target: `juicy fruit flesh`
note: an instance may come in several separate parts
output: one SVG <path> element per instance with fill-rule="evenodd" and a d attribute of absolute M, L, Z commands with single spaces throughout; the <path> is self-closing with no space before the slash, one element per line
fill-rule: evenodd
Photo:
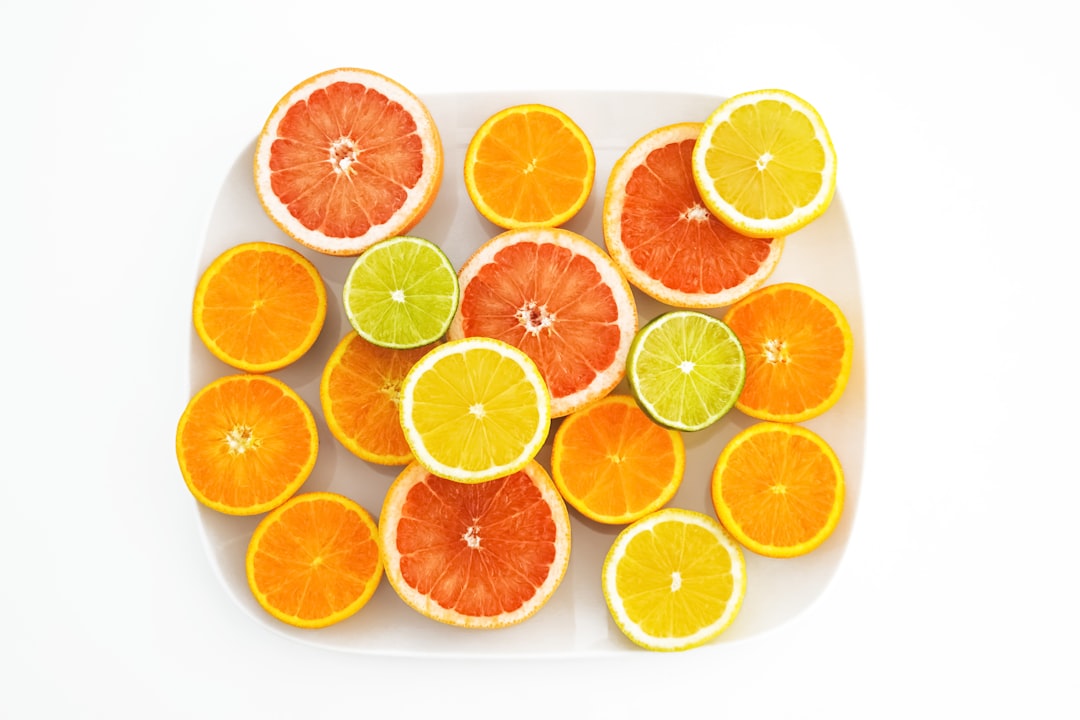
<path fill-rule="evenodd" d="M 370 591 L 369 584 L 378 582 L 382 574 L 377 537 L 370 526 L 359 518 L 355 512 L 335 501 L 306 500 L 284 508 L 277 522 L 269 526 L 261 536 L 251 559 L 251 571 L 256 587 L 265 595 L 265 602 L 283 615 L 310 622 L 330 617 L 345 610 Z"/>
<path fill-rule="evenodd" d="M 540 433 L 546 438 L 549 418 L 546 413 L 548 399 L 538 395 L 545 390 L 536 387 L 519 361 L 495 349 L 477 346 L 463 353 L 449 351 L 437 359 L 434 369 L 416 378 L 412 394 L 411 422 L 425 449 L 438 461 L 467 472 L 486 472 L 493 468 L 507 467 L 523 459 L 523 452 L 535 444 Z"/>
<path fill-rule="evenodd" d="M 423 145 L 413 118 L 401 105 L 371 88 L 357 82 L 338 82 L 314 91 L 306 100 L 296 102 L 283 117 L 271 148 L 270 165 L 272 191 L 303 226 L 331 237 L 357 237 L 386 222 L 405 204 L 410 189 L 414 188 L 423 175 Z"/>
<path fill-rule="evenodd" d="M 407 585 L 444 607 L 472 617 L 490 617 L 519 610 L 547 580 L 556 557 L 555 546 L 559 540 L 556 526 L 551 517 L 551 508 L 529 478 L 520 472 L 509 476 L 478 484 L 462 484 L 431 475 L 410 490 L 402 508 L 397 530 L 397 550 L 401 555 L 401 573 Z"/>
<path fill-rule="evenodd" d="M 235 251 L 215 267 L 213 276 L 207 275 L 203 286 L 205 290 L 199 298 L 200 323 L 207 340 L 226 355 L 254 368 L 275 366 L 310 345 L 322 324 L 325 307 L 320 300 L 320 280 L 291 253 L 275 252 L 254 247 Z"/>
<path fill-rule="evenodd" d="M 809 118 L 784 102 L 764 100 L 754 104 L 736 108 L 729 119 L 718 127 L 705 154 L 705 161 L 718 192 L 743 214 L 754 219 L 780 218 L 788 216 L 798 208 L 809 205 L 821 190 L 826 162 L 824 149 Z M 760 125 L 762 129 L 760 134 L 748 134 L 744 129 Z"/>
<path fill-rule="evenodd" d="M 408 348 L 430 343 L 443 336 L 457 308 L 459 292 L 456 270 L 438 247 L 424 240 L 409 238 L 393 238 L 374 245 L 358 257 L 350 271 L 344 290 L 344 301 L 350 322 L 358 332 L 371 341 L 384 346 Z"/>
<path fill-rule="evenodd" d="M 602 522 L 628 522 L 657 507 L 673 495 L 681 481 L 684 462 L 681 436 L 654 424 L 629 397 L 611 396 L 571 416 L 560 426 L 553 451 L 552 468 L 570 503 L 589 516 Z"/>
<path fill-rule="evenodd" d="M 720 321 L 700 313 L 674 313 L 656 319 L 642 330 L 636 342 L 640 348 L 631 351 L 634 365 L 632 386 L 636 395 L 650 407 L 658 419 L 690 429 L 699 429 L 715 421 L 733 406 L 743 386 L 745 374 L 745 359 L 739 343 Z"/>
<path fill-rule="evenodd" d="M 588 385 L 615 360 L 621 340 L 618 304 L 591 261 L 566 248 L 550 243 L 529 243 L 521 242 L 500 249 L 493 262 L 482 267 L 470 282 L 462 299 L 463 335 L 492 337 L 522 349 L 539 367 L 554 398 L 565 397 Z"/>
<path fill-rule="evenodd" d="M 851 353 L 848 339 L 834 312 L 812 293 L 802 290 L 774 286 L 764 289 L 729 310 L 726 318 L 742 344 L 746 354 L 747 380 L 738 401 L 739 408 L 754 416 L 765 413 L 778 419 L 803 416 L 807 410 L 826 409 L 845 386 Z"/>
<path fill-rule="evenodd" d="M 746 535 L 765 545 L 788 547 L 806 542 L 825 530 L 837 499 L 835 470 L 829 459 L 808 438 L 784 433 L 772 433 L 770 438 L 754 443 L 747 443 L 736 448 L 728 459 L 722 485 L 723 500 L 738 524 Z M 773 446 L 763 453 L 763 446 Z"/>
<path fill-rule="evenodd" d="M 736 588 L 730 554 L 716 543 L 711 533 L 697 526 L 678 522 L 656 524 L 651 531 L 642 533 L 631 539 L 626 548 L 624 563 L 634 563 L 633 571 L 620 573 L 616 581 L 616 587 L 628 615 L 651 637 L 687 638 L 722 617 Z"/>
<path fill-rule="evenodd" d="M 700 200 L 691 170 L 691 159 L 695 140 L 687 140 L 658 148 L 648 155 L 645 163 L 634 170 L 626 184 L 623 210 L 621 238 L 634 264 L 667 287 L 681 292 L 714 294 L 736 286 L 757 272 L 772 252 L 772 239 L 745 236 L 731 229 L 712 214 Z"/>
<path fill-rule="evenodd" d="M 304 479 L 317 441 L 311 419 L 298 400 L 287 393 L 274 381 L 256 376 L 239 376 L 219 381 L 200 392 L 192 402 L 178 438 L 178 450 L 187 474 L 201 499 L 226 512 L 258 512 L 282 498 Z"/>
<path fill-rule="evenodd" d="M 483 202 L 500 217 L 513 219 L 519 224 L 542 224 L 571 210 L 588 188 L 586 182 L 591 182 L 590 159 L 580 140 L 558 117 L 543 112 L 509 113 L 494 125 L 477 150 L 476 161 L 472 169 L 477 187 L 483 188 Z"/>

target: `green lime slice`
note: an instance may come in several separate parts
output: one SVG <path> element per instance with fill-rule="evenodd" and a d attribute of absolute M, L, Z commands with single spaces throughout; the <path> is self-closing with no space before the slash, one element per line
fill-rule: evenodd
<path fill-rule="evenodd" d="M 434 342 L 444 336 L 457 310 L 460 294 L 457 272 L 442 249 L 426 239 L 408 236 L 397 236 L 375 243 L 356 258 L 346 278 L 342 293 L 346 317 L 358 334 L 373 344 L 396 349 L 413 348 Z"/>
<path fill-rule="evenodd" d="M 677 310 L 661 314 L 639 329 L 631 345 L 627 362 L 627 379 L 633 394 L 641 407 L 655 422 L 668 428 L 686 431 L 701 430 L 716 422 L 732 408 L 744 385 L 746 372 L 744 351 L 736 336 L 724 322 L 703 312 L 691 310 Z"/>

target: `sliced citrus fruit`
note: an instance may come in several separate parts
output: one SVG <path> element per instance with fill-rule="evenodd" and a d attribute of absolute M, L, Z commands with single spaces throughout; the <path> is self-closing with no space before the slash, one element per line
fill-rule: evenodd
<path fill-rule="evenodd" d="M 357 613 L 373 595 L 383 575 L 378 529 L 372 516 L 361 506 L 349 498 L 331 492 L 312 492 L 296 495 L 262 519 L 250 539 L 246 555 L 246 574 L 249 586 L 259 605 L 274 617 L 288 624 L 303 628 L 322 628 L 339 622 Z"/>
<path fill-rule="evenodd" d="M 692 156 L 693 177 L 706 205 L 727 224 L 745 234 L 762 237 L 784 236 L 794 232 L 822 214 L 830 204 L 836 190 L 836 153 L 825 124 L 816 109 L 801 98 L 785 90 L 767 89 L 735 95 L 720 104 L 705 122 Z"/>
<path fill-rule="evenodd" d="M 850 376 L 853 356 L 853 339 L 850 327 L 840 308 L 831 300 L 815 289 L 796 283 L 778 283 L 758 289 L 728 309 L 724 319 L 739 339 L 746 354 L 746 383 L 736 405 L 741 411 L 757 419 L 786 422 L 800 422 L 820 415 L 833 406 L 843 394 Z"/>
<path fill-rule="evenodd" d="M 523 350 L 538 365 L 550 390 L 553 417 L 561 417 L 608 394 L 624 377 L 626 357 L 637 326 L 637 309 L 632 289 L 608 255 L 592 241 L 571 231 L 557 228 L 529 228 L 503 232 L 480 247 L 459 269 L 462 300 L 447 335 L 452 339 L 473 336 L 493 337 Z"/>
<path fill-rule="evenodd" d="M 645 412 L 657 423 L 676 430 L 697 431 L 712 425 L 733 407 L 744 385 L 746 368 L 743 350 L 731 329 L 719 319 L 701 311 L 687 309 L 670 311 L 660 314 L 640 329 L 633 341 L 627 361 L 627 379 L 634 396 Z"/>
<path fill-rule="evenodd" d="M 674 496 L 682 481 L 686 463 L 684 442 L 680 433 L 657 425 L 643 412 L 632 397 L 625 395 L 610 395 L 566 417 L 555 432 L 551 458 L 552 477 L 567 503 L 590 519 L 607 524 L 626 524 L 662 507 Z"/>
<path fill-rule="evenodd" d="M 691 155 L 703 124 L 688 122 L 656 128 L 632 144 L 613 166 L 604 196 L 603 231 L 608 252 L 632 284 L 660 302 L 676 307 L 705 308 L 729 305 L 766 281 L 780 260 L 784 238 L 756 238 L 743 235 L 718 219 L 703 202 L 691 172 Z"/>
<path fill-rule="evenodd" d="M 615 623 L 630 640 L 646 649 L 662 651 L 681 651 L 702 645 L 715 638 L 731 625 L 741 608 L 746 588 L 745 560 L 741 548 L 716 520 L 702 513 L 678 508 L 665 508 L 654 512 L 624 528 L 615 539 L 605 558 L 602 569 L 603 594 Z"/>
<path fill-rule="evenodd" d="M 541 226 L 557 226 L 566 222 L 583 207 L 591 191 L 595 173 L 595 155 L 590 141 L 578 125 L 562 111 L 542 104 L 525 104 L 506 108 L 489 117 L 475 133 L 466 150 L 464 176 L 467 193 L 481 215 L 496 225 L 506 229 Z"/>
<path fill-rule="evenodd" d="M 820 546 L 834 531 L 842 514 L 845 492 L 843 471 L 835 452 L 820 436 L 802 426 L 785 423 L 760 422 L 740 432 L 725 446 L 712 472 L 711 496 L 718 517 L 726 529 L 749 550 L 762 555 L 781 558 L 803 555 Z"/>
<path fill-rule="evenodd" d="M 218 378 L 199 390 L 190 400 L 179 420 L 176 436 L 176 453 L 183 478 L 194 497 L 205 506 L 229 515 L 252 515 L 264 512 L 280 505 L 300 488 L 313 469 L 318 452 L 318 435 L 313 415 L 303 399 L 289 386 L 269 375 L 241 374 Z"/>
<path fill-rule="evenodd" d="M 290 237 L 309 248 L 332 255 L 357 255 L 378 240 L 405 233 L 421 219 L 433 203 L 441 183 L 443 168 L 443 150 L 436 124 L 422 101 L 398 82 L 371 70 L 341 67 L 318 74 L 295 86 L 275 105 L 257 139 L 254 161 L 255 190 L 270 218 Z"/>
<path fill-rule="evenodd" d="M 534 458 L 547 439 L 550 428 L 550 397 L 542 376 L 534 363 L 524 352 L 499 340 L 483 337 L 472 337 L 446 342 L 429 351 L 407 373 L 401 389 L 400 418 L 406 440 L 415 458 L 432 473 L 460 482 L 474 483 L 493 479 L 519 470 Z"/>
<path fill-rule="evenodd" d="M 351 452 L 362 459 L 379 465 L 404 465 L 413 458 L 400 423 L 400 398 L 402 382 L 411 367 L 435 345 L 399 350 L 374 345 L 351 330 L 339 343 L 324 366 L 320 386 L 320 399 L 327 425 L 334 437 Z"/>
<path fill-rule="evenodd" d="M 269 242 L 250 242 L 231 247 L 216 257 L 201 275 L 194 296 L 192 316 L 197 335 L 214 356 L 232 367 L 254 373 L 270 372 L 287 366 L 305 354 L 318 338 L 325 321 L 327 298 L 325 286 L 317 270 L 309 260 L 291 248 Z"/>
<path fill-rule="evenodd" d="M 393 348 L 413 348 L 432 343 L 443 337 L 458 307 L 459 291 L 457 271 L 442 249 L 427 239 L 407 236 L 398 236 L 375 243 L 355 259 L 346 278 L 342 292 L 346 316 L 352 326 L 362 337 L 377 345 Z"/>
<path fill-rule="evenodd" d="M 404 468 L 387 491 L 379 521 L 386 576 L 391 586 L 408 606 L 427 617 L 443 623 L 470 628 L 496 628 L 516 624 L 534 615 L 553 596 L 567 570 L 571 543 L 570 521 L 566 506 L 552 480 L 540 464 L 533 460 L 514 473 L 480 484 L 461 484 L 432 474 L 415 462 Z"/>

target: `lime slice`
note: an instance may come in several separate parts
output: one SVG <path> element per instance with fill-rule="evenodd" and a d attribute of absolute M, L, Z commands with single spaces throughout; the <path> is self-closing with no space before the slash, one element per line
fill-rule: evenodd
<path fill-rule="evenodd" d="M 437 341 L 444 336 L 456 312 L 460 295 L 457 272 L 443 250 L 429 240 L 407 236 L 397 236 L 376 243 L 356 258 L 346 278 L 342 292 L 346 316 L 358 334 L 373 344 L 391 348 L 414 348 Z"/>
<path fill-rule="evenodd" d="M 644 411 L 657 423 L 676 430 L 697 431 L 713 424 L 733 407 L 744 384 L 746 372 L 744 352 L 736 336 L 724 322 L 701 311 L 680 310 L 661 314 L 640 329 L 631 345 L 627 363 L 627 379 L 634 396 Z"/>

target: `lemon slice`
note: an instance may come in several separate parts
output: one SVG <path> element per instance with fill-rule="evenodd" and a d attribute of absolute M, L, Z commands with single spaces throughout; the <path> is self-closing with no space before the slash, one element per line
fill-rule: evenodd
<path fill-rule="evenodd" d="M 640 329 L 632 342 L 627 362 L 627 380 L 638 404 L 658 424 L 675 430 L 696 431 L 710 426 L 732 409 L 746 380 L 746 362 L 742 346 L 730 328 L 718 318 L 697 310 L 676 310 L 661 314 Z"/>
<path fill-rule="evenodd" d="M 716 520 L 702 513 L 678 508 L 665 508 L 648 515 L 628 526 L 617 536 L 606 556 L 602 568 L 602 589 L 611 615 L 622 632 L 637 645 L 651 650 L 677 651 L 699 646 L 715 638 L 731 625 L 740 610 L 746 589 L 745 559 L 739 545 Z"/>
<path fill-rule="evenodd" d="M 346 315 L 351 325 L 361 337 L 376 345 L 399 349 L 420 347 L 440 339 L 446 332 L 457 310 L 460 294 L 457 272 L 442 249 L 427 239 L 408 236 L 398 236 L 376 243 L 355 259 L 346 278 L 342 293 Z"/>
<path fill-rule="evenodd" d="M 826 127 L 819 113 L 805 100 L 785 90 L 769 89 L 735 95 L 719 105 L 704 123 L 692 154 L 692 170 L 695 183 L 706 206 L 725 223 L 742 233 L 755 237 L 781 237 L 796 231 L 822 214 L 830 204 L 836 190 L 836 154 Z"/>
<path fill-rule="evenodd" d="M 534 458 L 547 439 L 550 429 L 550 393 L 536 365 L 523 351 L 502 341 L 484 337 L 470 337 L 441 344 L 421 358 L 406 375 L 401 392 L 400 414 L 403 431 L 416 460 L 432 473 L 451 480 L 475 483 L 494 479 L 520 470 Z"/>

